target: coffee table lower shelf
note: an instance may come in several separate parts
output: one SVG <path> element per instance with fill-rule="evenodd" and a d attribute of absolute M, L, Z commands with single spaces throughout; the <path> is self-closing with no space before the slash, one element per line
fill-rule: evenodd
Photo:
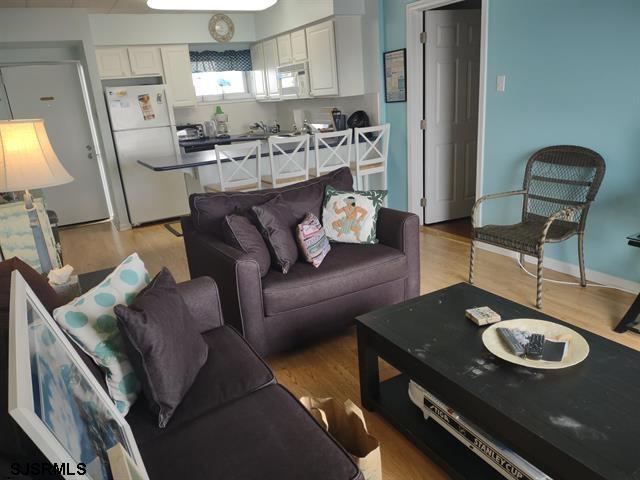
<path fill-rule="evenodd" d="M 373 401 L 374 411 L 380 414 L 450 475 L 454 479 L 492 480 L 505 479 L 502 476 L 449 433 L 434 420 L 425 420 L 423 414 L 411 401 L 408 395 L 409 376 L 399 375 L 391 379 L 380 383 L 380 393 L 379 400 Z"/>

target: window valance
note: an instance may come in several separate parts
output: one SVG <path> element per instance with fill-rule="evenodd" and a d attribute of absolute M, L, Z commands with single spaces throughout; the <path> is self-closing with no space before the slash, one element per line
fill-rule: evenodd
<path fill-rule="evenodd" d="M 251 58 L 249 49 L 243 50 L 213 51 L 209 50 L 197 52 L 190 52 L 190 57 L 192 68 L 192 72 L 197 73 L 197 72 L 244 71 L 250 71 L 252 68 Z"/>

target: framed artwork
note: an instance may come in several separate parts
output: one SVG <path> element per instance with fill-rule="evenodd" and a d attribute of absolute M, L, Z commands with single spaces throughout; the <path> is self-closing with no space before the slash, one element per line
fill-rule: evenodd
<path fill-rule="evenodd" d="M 398 49 L 400 50 L 389 51 L 384 53 L 385 98 L 385 103 L 406 102 L 406 49 Z"/>
<path fill-rule="evenodd" d="M 66 337 L 18 272 L 13 271 L 11 281 L 10 319 L 9 334 L 9 413 L 51 463 L 65 467 L 65 478 L 77 478 L 80 473 L 93 480 L 109 480 L 113 479 L 107 451 L 119 443 L 131 458 L 143 479 L 148 478 L 134 438 L 128 424 L 116 408 L 112 400 L 102 388 Z"/>
<path fill-rule="evenodd" d="M 40 262 L 27 211 L 22 201 L 0 204 L 0 247 L 2 259 L 18 257 L 37 271 L 42 273 Z M 49 254 L 54 269 L 62 267 L 56 247 L 56 242 L 49 221 L 45 206 L 42 198 L 35 198 L 34 202 Z"/>

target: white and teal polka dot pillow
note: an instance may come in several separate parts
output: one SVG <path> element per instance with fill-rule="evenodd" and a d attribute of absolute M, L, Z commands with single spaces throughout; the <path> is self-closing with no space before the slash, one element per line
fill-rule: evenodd
<path fill-rule="evenodd" d="M 126 414 L 135 401 L 140 390 L 140 384 L 125 353 L 114 310 L 115 306 L 119 304 L 129 305 L 138 293 L 149 283 L 150 279 L 144 264 L 136 252 L 125 259 L 103 282 L 68 304 L 54 310 L 53 317 L 64 331 L 106 372 L 106 383 L 110 394 L 120 412 Z"/>

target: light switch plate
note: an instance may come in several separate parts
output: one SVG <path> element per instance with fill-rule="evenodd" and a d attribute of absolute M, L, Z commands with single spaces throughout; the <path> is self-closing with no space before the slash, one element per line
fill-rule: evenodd
<path fill-rule="evenodd" d="M 504 92 L 506 87 L 506 76 L 504 75 L 498 75 L 496 81 L 496 88 L 498 92 Z"/>

